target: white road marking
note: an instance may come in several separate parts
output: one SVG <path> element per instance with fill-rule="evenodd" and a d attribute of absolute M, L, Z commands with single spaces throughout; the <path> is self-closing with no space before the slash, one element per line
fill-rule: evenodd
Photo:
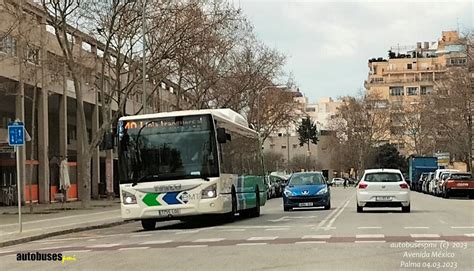
<path fill-rule="evenodd" d="M 148 249 L 151 247 L 126 247 L 128 248 L 123 248 L 117 249 L 120 251 L 135 250 L 141 250 Z"/>
<path fill-rule="evenodd" d="M 67 251 L 66 249 L 66 251 L 62 251 L 63 256 L 64 254 L 81 253 L 89 252 L 92 250 L 88 249 L 90 250 L 71 250 Z"/>
<path fill-rule="evenodd" d="M 110 244 L 100 244 L 89 246 L 86 247 L 91 248 L 108 248 L 116 246 L 117 246 L 121 245 L 117 243 L 114 244 L 114 243 Z"/>
<path fill-rule="evenodd" d="M 246 240 L 249 241 L 258 241 L 271 240 L 275 240 L 279 237 L 275 236 L 266 236 L 264 237 L 251 237 Z"/>
<path fill-rule="evenodd" d="M 73 238 L 67 238 L 57 239 L 41 240 L 33 241 L 31 242 L 38 243 L 50 243 L 66 241 L 79 240 L 81 240 L 90 238 L 92 237 L 75 237 Z"/>
<path fill-rule="evenodd" d="M 337 214 L 333 216 L 329 223 L 326 225 L 325 230 L 329 230 L 332 226 L 332 225 L 335 221 L 341 214 L 347 206 L 350 200 L 351 199 L 347 200 L 343 206 L 339 210 Z"/>
<path fill-rule="evenodd" d="M 191 242 L 195 242 L 198 243 L 203 242 L 219 242 L 225 240 L 225 238 L 209 238 L 207 239 L 198 239 Z"/>
<path fill-rule="evenodd" d="M 447 224 L 448 223 L 443 220 L 438 220 L 443 224 Z"/>
<path fill-rule="evenodd" d="M 269 229 L 265 229 L 265 231 L 287 231 L 291 229 L 288 228 L 267 228 Z"/>
<path fill-rule="evenodd" d="M 204 247 L 208 247 L 208 245 L 183 245 L 181 246 L 176 247 L 179 248 L 197 248 Z"/>
<path fill-rule="evenodd" d="M 429 227 L 425 226 L 408 226 L 403 228 L 407 229 L 429 229 Z"/>
<path fill-rule="evenodd" d="M 465 236 L 470 237 L 474 237 L 474 233 L 470 233 L 468 234 L 464 234 Z"/>
<path fill-rule="evenodd" d="M 61 249 L 66 248 L 70 248 L 73 246 L 57 246 L 55 247 L 40 248 L 35 250 L 50 250 Z"/>
<path fill-rule="evenodd" d="M 88 239 L 90 240 L 86 240 L 89 241 L 96 241 L 98 239 Z"/>
<path fill-rule="evenodd" d="M 452 229 L 473 229 L 474 227 L 474 226 L 451 226 Z"/>
<path fill-rule="evenodd" d="M 363 227 L 358 227 L 358 229 L 380 229 L 383 227 L 377 226 L 361 226 Z"/>
<path fill-rule="evenodd" d="M 220 231 L 231 232 L 242 232 L 246 230 L 247 229 L 224 229 Z"/>
<path fill-rule="evenodd" d="M 411 234 L 409 235 L 413 238 L 438 238 L 441 236 L 437 234 Z"/>
<path fill-rule="evenodd" d="M 137 238 L 142 237 L 148 237 L 153 235 L 151 234 L 137 234 L 129 236 L 132 237 Z"/>
<path fill-rule="evenodd" d="M 331 235 L 306 235 L 301 238 L 303 239 L 327 239 L 331 238 Z"/>
<path fill-rule="evenodd" d="M 383 238 L 386 236 L 383 234 L 360 234 L 356 235 L 356 238 Z"/>
<path fill-rule="evenodd" d="M 333 216 L 334 216 L 343 205 L 342 203 L 340 206 L 335 209 L 319 223 L 317 227 L 320 228 Z"/>
<path fill-rule="evenodd" d="M 152 241 L 147 241 L 140 244 L 142 245 L 158 244 L 164 244 L 174 242 L 171 240 L 156 240 Z"/>
<path fill-rule="evenodd" d="M 384 243 L 387 241 L 383 240 L 356 240 L 355 243 Z"/>
<path fill-rule="evenodd" d="M 295 244 L 317 244 L 326 243 L 326 241 L 297 241 L 299 242 L 295 242 Z"/>
<path fill-rule="evenodd" d="M 200 230 L 195 230 L 193 231 L 184 231 L 174 233 L 179 235 L 180 234 L 187 234 L 198 233 L 199 231 Z"/>
<path fill-rule="evenodd" d="M 0 251 L 0 254 L 4 254 L 14 252 L 13 250 L 10 250 L 6 251 Z"/>
<path fill-rule="evenodd" d="M 216 228 L 219 229 L 233 229 L 237 228 L 248 229 L 253 229 L 270 228 L 281 228 L 286 227 L 290 228 L 292 226 L 287 226 L 269 225 L 260 225 L 258 226 L 220 226 Z"/>
<path fill-rule="evenodd" d="M 261 245 L 265 245 L 268 243 L 239 243 L 235 245 L 238 246 L 254 246 Z"/>

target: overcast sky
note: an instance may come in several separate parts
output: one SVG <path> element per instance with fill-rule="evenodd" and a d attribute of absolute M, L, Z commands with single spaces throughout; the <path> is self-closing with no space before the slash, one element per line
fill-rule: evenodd
<path fill-rule="evenodd" d="M 232 0 L 235 6 L 240 6 L 243 12 L 254 25 L 257 36 L 268 45 L 286 54 L 288 58 L 285 70 L 293 73 L 300 90 L 313 102 L 322 97 L 330 96 L 336 98 L 343 95 L 355 95 L 361 87 L 368 74 L 367 59 L 374 57 L 386 57 L 389 46 L 404 45 L 415 45 L 419 41 L 438 41 L 442 30 L 457 30 L 458 24 L 462 33 L 473 28 L 472 18 L 474 11 L 472 1 L 419 1 L 412 3 L 405 1 L 323 1 L 243 0 Z"/>

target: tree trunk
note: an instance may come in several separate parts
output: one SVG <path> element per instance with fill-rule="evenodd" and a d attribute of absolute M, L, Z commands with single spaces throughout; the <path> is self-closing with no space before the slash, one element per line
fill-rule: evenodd
<path fill-rule="evenodd" d="M 30 161 L 33 161 L 35 158 L 35 143 L 36 145 L 35 137 L 36 121 L 35 123 L 36 115 L 36 111 L 37 89 L 37 85 L 36 83 L 33 90 L 32 109 L 32 114 L 31 112 L 32 118 L 32 127 L 30 132 L 31 132 L 31 143 Z M 32 180 L 33 176 L 34 164 L 30 162 L 29 175 L 28 181 L 29 189 L 29 209 L 30 213 L 33 213 L 32 192 Z"/>

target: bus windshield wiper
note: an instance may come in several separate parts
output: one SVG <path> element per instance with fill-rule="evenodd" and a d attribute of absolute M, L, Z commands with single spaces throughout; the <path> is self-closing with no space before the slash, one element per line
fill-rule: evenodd
<path fill-rule="evenodd" d="M 158 178 L 159 176 L 160 175 L 156 175 L 152 174 L 153 175 L 146 175 L 139 178 L 135 181 L 132 183 L 132 187 L 136 186 L 139 183 L 145 180 L 145 179 L 152 178 Z"/>

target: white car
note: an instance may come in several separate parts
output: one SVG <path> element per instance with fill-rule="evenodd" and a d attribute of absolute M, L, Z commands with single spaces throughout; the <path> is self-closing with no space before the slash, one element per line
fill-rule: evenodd
<path fill-rule="evenodd" d="M 331 180 L 331 184 L 336 186 L 343 185 L 344 183 L 344 179 L 342 178 L 334 178 Z"/>
<path fill-rule="evenodd" d="M 364 207 L 401 207 L 403 212 L 410 212 L 410 191 L 409 186 L 405 180 L 400 170 L 396 169 L 371 169 L 365 171 L 363 176 L 357 187 L 356 197 L 357 205 L 357 212 L 362 212 Z"/>

